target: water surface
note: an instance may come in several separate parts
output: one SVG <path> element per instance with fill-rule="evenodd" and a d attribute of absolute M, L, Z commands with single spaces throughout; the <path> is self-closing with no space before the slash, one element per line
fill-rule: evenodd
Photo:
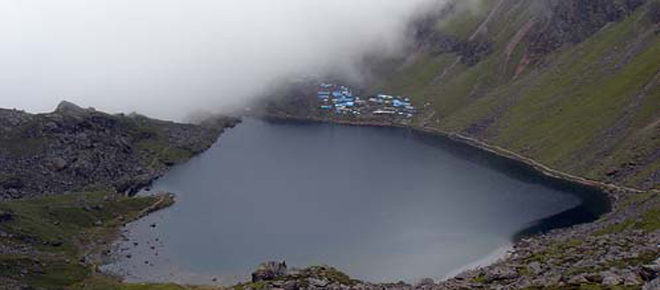
<path fill-rule="evenodd" d="M 519 235 L 592 220 L 607 207 L 595 191 L 547 178 L 522 165 L 446 139 L 417 134 L 401 129 L 352 127 L 322 124 L 275 123 L 250 119 L 226 133 L 209 151 L 174 170 L 155 184 L 154 191 L 169 191 L 177 194 L 177 205 L 127 226 L 127 240 L 119 243 L 118 261 L 106 268 L 125 275 L 128 281 L 210 283 L 215 276 L 220 284 L 244 280 L 259 263 L 270 260 L 282 260 L 299 267 L 324 264 L 331 265 L 357 278 L 375 282 L 413 281 L 422 277 L 441 278 L 455 270 L 479 260 L 508 245 Z M 589 206 L 580 206 L 582 200 L 590 201 Z"/>

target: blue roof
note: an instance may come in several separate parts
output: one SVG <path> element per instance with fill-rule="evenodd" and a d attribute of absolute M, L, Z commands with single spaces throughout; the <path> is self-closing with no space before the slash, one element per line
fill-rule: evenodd
<path fill-rule="evenodd" d="M 397 99 L 393 100 L 392 104 L 394 105 L 392 106 L 399 107 L 406 106 L 410 106 L 410 103 L 408 102 L 404 102 Z"/>

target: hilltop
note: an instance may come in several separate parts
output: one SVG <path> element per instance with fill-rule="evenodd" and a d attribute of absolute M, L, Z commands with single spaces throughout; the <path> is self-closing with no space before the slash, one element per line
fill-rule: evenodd
<path fill-rule="evenodd" d="M 41 114 L 31 114 L 20 111 L 0 109 L 0 194 L 0 200 L 55 195 L 88 189 L 109 188 L 131 194 L 149 185 L 151 181 L 165 173 L 170 168 L 209 148 L 225 128 L 234 126 L 238 120 L 231 118 L 217 118 L 202 125 L 182 124 L 151 119 L 137 114 L 125 115 L 111 115 L 91 109 L 84 109 L 68 102 L 62 102 L 53 113 Z"/>

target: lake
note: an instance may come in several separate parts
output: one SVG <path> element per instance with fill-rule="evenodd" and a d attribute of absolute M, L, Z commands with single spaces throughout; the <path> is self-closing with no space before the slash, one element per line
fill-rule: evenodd
<path fill-rule="evenodd" d="M 251 272 L 259 263 L 271 260 L 285 260 L 289 266 L 331 265 L 355 278 L 375 282 L 414 281 L 423 277 L 440 278 L 483 259 L 500 255 L 519 237 L 573 224 L 592 221 L 609 208 L 604 196 L 596 190 L 545 177 L 522 164 L 444 138 L 417 133 L 406 129 L 355 127 L 316 123 L 270 122 L 247 118 L 244 123 L 226 132 L 210 150 L 172 171 L 155 183 L 152 192 L 165 191 L 177 193 L 177 204 L 127 226 L 124 233 L 127 238 L 117 243 L 117 260 L 103 269 L 123 275 L 129 282 L 168 282 L 212 284 L 215 277 L 220 285 L 248 280 Z"/>

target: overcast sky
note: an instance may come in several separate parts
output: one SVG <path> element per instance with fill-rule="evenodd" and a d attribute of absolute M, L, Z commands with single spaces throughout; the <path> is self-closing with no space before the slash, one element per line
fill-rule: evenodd
<path fill-rule="evenodd" d="M 255 95 L 266 84 L 279 77 L 302 75 L 330 70 L 349 70 L 353 63 L 368 51 L 396 52 L 403 41 L 404 27 L 414 14 L 426 8 L 429 0 L 58 0 L 1 0 L 0 5 L 0 107 L 24 109 L 33 112 L 51 111 L 61 99 L 66 99 L 82 105 L 113 112 L 127 112 L 136 111 L 160 118 L 178 119 L 194 110 L 222 108 Z"/>

